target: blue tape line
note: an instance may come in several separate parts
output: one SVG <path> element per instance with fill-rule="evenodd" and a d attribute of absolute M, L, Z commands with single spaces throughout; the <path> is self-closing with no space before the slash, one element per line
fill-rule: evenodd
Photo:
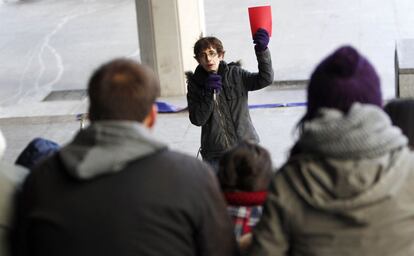
<path fill-rule="evenodd" d="M 305 106 L 308 104 L 305 102 L 294 102 L 292 103 L 287 103 L 283 104 L 279 103 L 269 104 L 255 104 L 249 105 L 249 109 L 268 108 L 288 107 Z M 167 103 L 158 101 L 156 103 L 158 108 L 158 112 L 161 113 L 176 113 L 181 112 L 187 110 L 187 107 L 181 108 L 182 107 L 177 107 Z"/>
<path fill-rule="evenodd" d="M 188 108 L 180 108 L 169 104 L 164 102 L 161 102 L 157 101 L 156 103 L 158 108 L 158 113 L 175 113 L 183 111 L 187 109 Z"/>
<path fill-rule="evenodd" d="M 254 105 L 249 105 L 250 110 L 251 109 L 262 108 L 271 108 L 282 107 L 285 105 L 281 104 L 252 104 Z"/>
<path fill-rule="evenodd" d="M 303 106 L 307 106 L 307 103 L 305 102 L 296 102 L 292 103 L 287 103 L 286 106 L 287 107 Z"/>
<path fill-rule="evenodd" d="M 262 108 L 269 108 L 286 107 L 290 107 L 303 106 L 307 106 L 307 103 L 305 102 L 294 102 L 292 103 L 288 103 L 282 104 L 278 103 L 272 104 L 263 104 L 249 105 L 250 110 L 251 109 Z"/>

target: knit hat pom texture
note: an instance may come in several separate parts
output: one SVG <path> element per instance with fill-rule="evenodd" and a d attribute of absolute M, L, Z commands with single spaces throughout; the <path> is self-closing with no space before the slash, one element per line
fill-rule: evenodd
<path fill-rule="evenodd" d="M 308 88 L 308 114 L 313 115 L 322 107 L 331 108 L 335 108 L 347 113 L 354 102 L 377 105 L 382 108 L 382 96 L 380 86 L 380 80 L 374 68 L 369 61 L 351 46 L 343 46 L 330 55 L 319 64 L 313 73 L 310 80 Z"/>

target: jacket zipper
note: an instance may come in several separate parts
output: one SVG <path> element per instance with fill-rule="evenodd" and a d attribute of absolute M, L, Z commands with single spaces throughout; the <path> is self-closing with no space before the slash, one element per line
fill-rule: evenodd
<path fill-rule="evenodd" d="M 213 97 L 214 101 L 219 117 L 220 121 L 219 121 L 222 127 L 224 133 L 225 143 L 225 144 L 228 150 L 230 147 L 230 145 L 227 132 L 225 128 L 225 126 L 223 120 L 223 116 L 221 112 L 218 104 L 218 100 L 215 92 L 214 91 Z"/>

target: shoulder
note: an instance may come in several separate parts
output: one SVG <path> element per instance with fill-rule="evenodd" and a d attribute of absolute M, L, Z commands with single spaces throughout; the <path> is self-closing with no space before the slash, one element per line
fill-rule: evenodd
<path fill-rule="evenodd" d="M 50 172 L 54 174 L 59 173 L 61 169 L 63 171 L 62 163 L 60 159 L 60 154 L 61 153 L 57 152 L 46 159 L 37 164 L 35 168 L 30 172 L 30 176 L 41 176 L 45 175 Z M 59 172 L 57 171 L 55 170 L 59 170 Z"/>
<path fill-rule="evenodd" d="M 271 187 L 272 193 L 276 195 L 279 200 L 287 203 L 292 202 L 292 199 L 299 199 L 299 195 L 295 189 L 295 184 L 302 182 L 301 177 L 301 169 L 311 163 L 316 164 L 311 157 L 299 155 L 294 157 L 290 157 L 287 162 L 278 169 L 274 175 L 273 179 L 271 183 Z"/>
<path fill-rule="evenodd" d="M 197 82 L 203 81 L 207 78 L 208 74 L 202 67 L 201 65 L 198 65 L 195 70 L 194 72 L 190 71 L 186 71 L 185 74 L 186 78 L 188 82 L 194 82 L 199 81 Z"/>
<path fill-rule="evenodd" d="M 194 74 L 194 72 L 190 71 L 186 71 L 185 74 L 187 80 L 191 80 L 193 78 Z"/>
<path fill-rule="evenodd" d="M 159 158 L 160 157 L 161 157 L 173 162 L 184 161 L 184 163 L 192 164 L 197 165 L 203 164 L 201 161 L 196 158 L 185 153 L 179 152 L 171 149 L 167 149 L 160 152 Z"/>
<path fill-rule="evenodd" d="M 204 82 L 207 78 L 207 75 L 200 65 L 196 68 L 195 72 L 189 71 L 185 72 L 187 83 L 188 90 L 188 94 L 191 95 L 195 93 L 198 94 L 203 91 L 204 86 Z"/>
<path fill-rule="evenodd" d="M 168 182 L 168 187 L 172 190 L 185 197 L 210 197 L 208 194 L 212 191 L 219 191 L 218 183 L 210 166 L 200 160 L 186 154 L 171 150 L 168 149 L 158 153 L 155 155 L 141 162 L 138 160 L 135 166 L 130 166 L 134 169 L 145 174 L 139 177 L 144 177 L 150 181 L 154 182 L 162 178 Z M 193 196 L 185 196 L 181 193 L 191 193 Z"/>
<path fill-rule="evenodd" d="M 241 68 L 242 66 L 242 61 L 240 60 L 236 60 L 238 61 L 234 61 L 227 64 L 229 68 Z"/>
<path fill-rule="evenodd" d="M 222 69 L 226 72 L 231 74 L 236 72 L 237 73 L 244 69 L 242 69 L 242 64 L 241 60 L 240 60 L 232 62 L 228 63 L 227 63 L 223 61 L 222 62 L 220 65 Z"/>
<path fill-rule="evenodd" d="M 149 160 L 153 165 L 168 169 L 169 172 L 177 172 L 183 175 L 199 176 L 199 175 L 203 176 L 207 172 L 212 171 L 209 165 L 196 158 L 185 153 L 183 153 L 173 150 L 169 149 L 165 149 L 154 155 Z"/>
<path fill-rule="evenodd" d="M 295 188 L 295 183 L 300 183 L 299 175 L 297 175 L 299 171 L 300 161 L 295 160 L 288 162 L 279 169 L 274 175 L 269 188 L 269 192 L 267 198 L 267 207 L 271 207 L 278 210 L 280 217 L 286 221 L 285 226 L 291 228 L 292 223 L 302 223 L 303 219 L 303 214 L 309 207 Z"/>
<path fill-rule="evenodd" d="M 239 61 L 232 62 L 228 64 L 227 65 L 226 74 L 229 79 L 229 80 L 238 85 L 240 84 L 241 86 L 241 81 L 239 80 L 247 74 L 250 74 L 250 72 L 242 67 L 242 63 L 239 59 Z"/>
<path fill-rule="evenodd" d="M 193 187 L 194 191 L 198 189 L 202 189 L 203 187 L 218 186 L 218 184 L 213 184 L 217 181 L 212 168 L 206 163 L 192 156 L 186 154 L 171 150 L 166 150 L 161 157 L 165 164 L 165 168 L 169 168 L 169 171 L 174 172 L 180 176 L 185 180 L 190 180 L 196 186 Z"/>
<path fill-rule="evenodd" d="M 39 189 L 43 190 L 45 188 L 49 186 L 53 186 L 61 182 L 65 182 L 69 181 L 71 176 L 67 173 L 66 168 L 60 159 L 59 151 L 46 159 L 41 161 L 36 166 L 36 167 L 31 170 L 27 176 L 23 185 L 27 190 L 27 188 L 34 189 Z"/>

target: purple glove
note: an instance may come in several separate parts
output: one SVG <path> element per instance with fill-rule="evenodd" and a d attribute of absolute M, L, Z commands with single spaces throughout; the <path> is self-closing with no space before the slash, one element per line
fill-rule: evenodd
<path fill-rule="evenodd" d="M 206 87 L 216 92 L 218 92 L 222 89 L 222 85 L 221 76 L 217 74 L 213 73 L 209 75 L 206 81 Z"/>
<path fill-rule="evenodd" d="M 260 52 L 265 50 L 266 49 L 269 42 L 269 37 L 268 33 L 265 29 L 259 28 L 256 32 L 253 37 L 253 41 L 255 45 L 255 50 Z"/>

